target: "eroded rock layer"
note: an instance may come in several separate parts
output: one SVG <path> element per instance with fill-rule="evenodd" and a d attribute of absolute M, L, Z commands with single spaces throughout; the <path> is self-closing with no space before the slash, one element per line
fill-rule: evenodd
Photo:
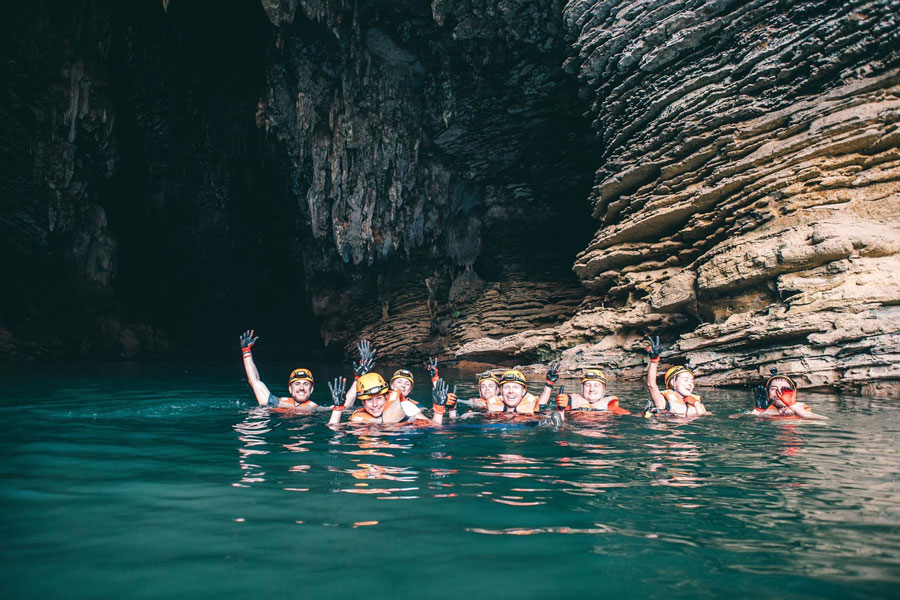
<path fill-rule="evenodd" d="M 520 343 L 559 352 L 566 368 L 598 362 L 624 378 L 640 373 L 642 336 L 655 331 L 675 344 L 663 357 L 697 367 L 701 383 L 740 384 L 755 381 L 772 367 L 793 375 L 803 385 L 882 393 L 900 393 L 900 257 L 900 92 L 898 11 L 892 2 L 608 2 L 572 1 L 564 9 L 576 52 L 565 68 L 577 73 L 592 104 L 590 114 L 605 145 L 590 198 L 601 227 L 573 264 L 577 276 L 607 305 L 582 311 L 562 327 L 495 340 L 479 340 L 457 350 L 457 357 L 470 357 L 498 349 L 516 351 Z"/>

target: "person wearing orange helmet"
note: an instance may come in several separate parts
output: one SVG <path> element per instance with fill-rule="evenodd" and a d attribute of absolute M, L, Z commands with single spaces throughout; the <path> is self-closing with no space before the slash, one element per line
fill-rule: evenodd
<path fill-rule="evenodd" d="M 406 421 L 420 420 L 430 423 L 435 423 L 424 415 L 418 405 L 408 400 L 397 390 L 391 390 L 381 374 L 370 372 L 359 377 L 355 383 L 356 398 L 361 401 L 362 407 L 351 414 L 349 421 L 355 423 L 400 423 Z M 347 379 L 340 377 L 329 383 L 333 404 L 332 414 L 329 420 L 330 426 L 339 423 L 346 403 L 344 388 Z"/>
<path fill-rule="evenodd" d="M 650 397 L 645 410 L 645 416 L 649 417 L 653 414 L 664 413 L 685 417 L 702 415 L 708 413 L 697 395 L 693 394 L 694 386 L 694 374 L 692 370 L 684 366 L 675 366 L 668 369 L 664 377 L 665 390 L 660 391 L 657 384 L 658 365 L 660 361 L 660 350 L 659 337 L 648 338 L 649 344 L 648 352 L 650 357 L 646 381 Z"/>
<path fill-rule="evenodd" d="M 617 414 L 630 414 L 630 411 L 620 407 L 618 397 L 605 394 L 607 390 L 606 378 L 603 372 L 598 368 L 591 368 L 584 371 L 581 381 L 581 394 L 563 394 L 564 388 L 556 398 L 557 407 L 559 411 L 605 411 Z"/>
<path fill-rule="evenodd" d="M 806 419 L 827 420 L 827 417 L 813 413 L 806 404 L 797 401 L 797 386 L 793 379 L 787 376 L 778 374 L 777 369 L 772 369 L 772 375 L 766 381 L 764 385 L 759 385 L 754 388 L 755 406 L 751 414 L 762 417 L 797 417 Z"/>
<path fill-rule="evenodd" d="M 320 407 L 310 399 L 315 383 L 312 373 L 308 369 L 299 368 L 292 371 L 289 377 L 289 397 L 276 397 L 261 380 L 252 356 L 252 348 L 258 339 L 253 330 L 247 330 L 240 337 L 243 364 L 247 378 L 259 406 L 268 406 L 274 408 L 289 409 L 308 413 L 317 411 Z"/>
<path fill-rule="evenodd" d="M 409 396 L 415 384 L 414 374 L 406 368 L 396 370 L 389 381 L 389 388 L 401 393 L 403 398 L 417 404 L 419 404 Z M 360 363 L 353 362 L 355 376 L 357 380 L 371 370 L 374 365 L 374 359 L 375 351 L 368 340 L 362 340 L 357 343 L 357 347 L 360 357 Z M 350 408 L 354 405 L 356 398 L 356 386 L 351 386 L 346 395 L 345 408 Z M 437 378 L 436 359 L 431 359 L 428 368 L 433 385 Z"/>

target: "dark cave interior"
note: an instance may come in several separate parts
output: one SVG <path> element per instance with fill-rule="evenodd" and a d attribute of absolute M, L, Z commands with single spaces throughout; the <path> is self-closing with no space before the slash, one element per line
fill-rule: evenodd
<path fill-rule="evenodd" d="M 287 61 L 260 2 L 170 2 L 165 11 L 159 2 L 120 3 L 109 0 L 87 0 L 69 3 L 36 2 L 18 7 L 6 22 L 2 119 L 0 247 L 4 293 L 0 294 L 0 326 L 17 340 L 15 357 L 218 355 L 233 352 L 237 333 L 250 326 L 265 334 L 267 347 L 323 355 L 343 353 L 346 340 L 326 346 L 319 316 L 313 313 L 310 286 L 358 287 L 349 297 L 361 298 L 380 281 L 401 281 L 412 265 L 426 272 L 458 273 L 460 267 L 442 246 L 408 249 L 375 264 L 346 264 L 308 276 L 307 265 L 322 263 L 310 253 L 336 254 L 326 240 L 312 240 L 302 191 L 311 184 L 279 138 L 258 125 L 258 102 L 267 94 L 266 65 Z M 548 270 L 573 289 L 580 288 L 570 269 L 575 255 L 596 230 L 585 199 L 592 183 L 594 136 L 587 136 L 574 82 L 568 81 L 543 102 L 537 126 L 528 126 L 529 115 L 511 113 L 520 134 L 513 162 L 461 179 L 454 189 L 470 190 L 473 206 L 484 202 L 484 189 L 528 180 L 532 191 L 527 202 L 493 207 L 495 218 L 484 220 L 475 270 L 486 282 Z M 422 19 L 402 7 L 376 8 L 357 16 L 393 28 L 398 39 L 427 38 L 409 31 Z M 505 112 L 502 97 L 486 68 L 481 90 L 485 105 Z M 323 37 L 323 25 L 298 16 L 292 26 L 295 39 Z M 458 172 L 470 172 L 461 157 L 434 146 L 430 152 Z M 337 320 L 361 319 L 365 312 L 335 316 Z M 479 118 L 497 118 L 487 109 Z"/>

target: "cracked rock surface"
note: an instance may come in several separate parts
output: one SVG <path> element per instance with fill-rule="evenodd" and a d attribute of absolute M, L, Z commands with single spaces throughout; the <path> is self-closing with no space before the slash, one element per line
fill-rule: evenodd
<path fill-rule="evenodd" d="M 564 9 L 575 52 L 564 68 L 578 75 L 594 126 L 604 143 L 590 200 L 601 227 L 573 264 L 576 275 L 607 307 L 583 310 L 560 328 L 541 332 L 539 346 L 562 355 L 565 369 L 596 363 L 625 378 L 640 375 L 642 337 L 656 332 L 673 345 L 662 357 L 696 367 L 700 383 L 739 385 L 756 381 L 774 367 L 793 376 L 803 386 L 893 394 L 900 392 L 900 305 L 898 242 L 900 238 L 900 93 L 898 13 L 892 2 L 651 2 L 597 2 L 574 0 Z M 516 345 L 502 340 L 473 342 L 456 352 L 461 357 Z"/>

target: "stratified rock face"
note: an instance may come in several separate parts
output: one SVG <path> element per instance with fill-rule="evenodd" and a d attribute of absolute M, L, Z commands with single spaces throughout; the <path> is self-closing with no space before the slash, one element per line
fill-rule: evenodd
<path fill-rule="evenodd" d="M 576 51 L 564 68 L 579 75 L 594 124 L 604 143 L 590 200 L 601 225 L 589 246 L 578 255 L 573 269 L 587 288 L 604 297 L 609 308 L 583 311 L 565 326 L 530 341 L 561 353 L 568 368 L 596 361 L 627 377 L 639 374 L 641 337 L 656 331 L 675 344 L 663 358 L 688 361 L 709 384 L 740 384 L 755 381 L 775 366 L 808 386 L 897 393 L 900 376 L 900 150 L 900 32 L 896 2 L 595 2 L 572 1 L 564 9 Z M 463 358 L 486 350 L 484 341 L 463 348 L 456 354 Z"/>

